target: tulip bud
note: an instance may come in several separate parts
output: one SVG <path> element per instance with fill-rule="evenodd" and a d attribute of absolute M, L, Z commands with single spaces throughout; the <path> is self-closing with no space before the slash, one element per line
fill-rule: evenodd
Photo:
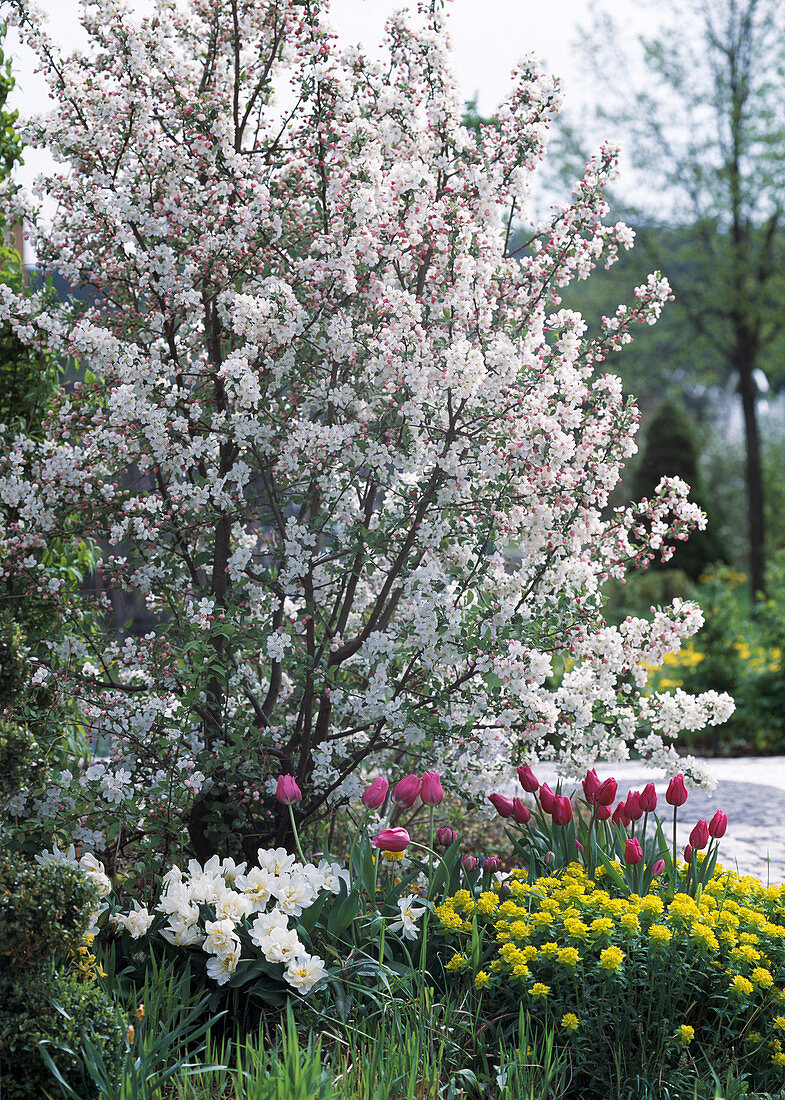
<path fill-rule="evenodd" d="M 692 859 L 693 850 L 691 845 L 688 843 L 684 849 L 684 859 L 686 863 L 690 863 Z"/>
<path fill-rule="evenodd" d="M 513 801 L 500 793 L 494 793 L 488 796 L 490 801 L 502 818 L 508 818 L 512 816 L 514 811 Z"/>
<path fill-rule="evenodd" d="M 424 805 L 439 805 L 443 799 L 444 794 L 440 779 L 439 773 L 435 772 L 424 772 L 422 778 L 422 784 L 420 792 L 420 796 L 421 800 Z"/>
<path fill-rule="evenodd" d="M 585 849 L 584 848 L 583 844 L 577 840 L 575 841 L 576 847 L 581 854 L 583 854 Z"/>
<path fill-rule="evenodd" d="M 708 825 L 709 835 L 714 838 L 718 839 L 724 836 L 727 828 L 728 819 L 727 815 L 718 810 L 714 815 Z"/>
<path fill-rule="evenodd" d="M 372 840 L 372 845 L 378 849 L 389 852 L 403 852 L 410 842 L 410 838 L 406 829 L 398 827 L 381 830 L 377 837 Z"/>
<path fill-rule="evenodd" d="M 636 865 L 640 863 L 643 858 L 643 850 L 637 838 L 633 837 L 627 839 L 624 854 L 625 863 L 629 865 Z"/>
<path fill-rule="evenodd" d="M 625 802 L 625 810 L 630 821 L 636 821 L 640 819 L 643 813 L 640 803 L 640 791 L 630 791 Z"/>
<path fill-rule="evenodd" d="M 709 827 L 707 822 L 701 819 L 696 823 L 691 832 L 689 838 L 690 844 L 695 848 L 699 850 L 705 848 L 709 840 Z"/>
<path fill-rule="evenodd" d="M 502 867 L 501 859 L 497 857 L 486 857 L 483 862 L 483 870 L 488 873 L 494 873 L 500 871 Z"/>
<path fill-rule="evenodd" d="M 389 784 L 386 778 L 380 776 L 376 778 L 364 792 L 361 799 L 362 803 L 366 808 L 373 809 L 378 809 L 383 805 L 389 788 Z"/>
<path fill-rule="evenodd" d="M 629 826 L 631 821 L 627 813 L 625 803 L 623 802 L 619 802 L 612 814 L 612 821 L 614 825 L 620 825 L 625 828 Z"/>
<path fill-rule="evenodd" d="M 582 782 L 583 791 L 587 801 L 591 803 L 594 799 L 594 796 L 601 786 L 601 782 L 596 771 L 593 767 L 587 771 L 586 776 Z"/>
<path fill-rule="evenodd" d="M 512 800 L 513 808 L 513 817 L 516 823 L 524 825 L 528 823 L 531 817 L 531 814 L 529 810 L 518 797 L 514 797 Z"/>
<path fill-rule="evenodd" d="M 476 857 L 467 854 L 462 857 L 461 864 L 464 871 L 468 873 L 475 871 L 478 868 L 479 862 Z"/>
<path fill-rule="evenodd" d="M 595 804 L 595 816 L 597 820 L 604 821 L 611 817 L 611 811 L 609 806 Z"/>
<path fill-rule="evenodd" d="M 290 775 L 282 775 L 278 778 L 276 790 L 276 799 L 281 803 L 285 805 L 289 805 L 297 803 L 302 800 L 302 793 L 294 777 Z"/>
<path fill-rule="evenodd" d="M 530 766 L 520 766 L 517 770 L 518 778 L 523 789 L 528 793 L 533 793 L 539 789 L 539 782 L 534 775 Z"/>
<path fill-rule="evenodd" d="M 657 796 L 654 784 L 649 782 L 640 793 L 640 805 L 642 810 L 646 813 L 651 813 L 656 809 L 657 803 Z"/>
<path fill-rule="evenodd" d="M 665 797 L 668 804 L 678 807 L 683 805 L 687 801 L 688 793 L 684 782 L 683 773 L 679 773 L 670 780 Z"/>
<path fill-rule="evenodd" d="M 539 796 L 541 805 L 544 812 L 552 815 L 555 802 L 555 795 L 547 783 L 543 783 L 539 789 Z"/>
<path fill-rule="evenodd" d="M 655 878 L 662 874 L 662 873 L 665 868 L 665 863 L 663 859 L 658 859 L 655 863 L 652 868 L 652 877 Z"/>
<path fill-rule="evenodd" d="M 449 827 L 441 827 L 436 830 L 435 837 L 435 844 L 439 847 L 447 848 L 454 842 L 458 835 L 456 831 Z"/>
<path fill-rule="evenodd" d="M 552 814 L 553 820 L 556 825 L 563 826 L 567 825 L 572 818 L 573 814 L 573 810 L 571 802 L 569 798 L 565 796 L 555 796 Z"/>
<path fill-rule="evenodd" d="M 398 782 L 394 788 L 391 796 L 393 801 L 398 805 L 407 809 L 413 806 L 420 792 L 421 780 L 416 774 L 410 774 Z"/>
<path fill-rule="evenodd" d="M 612 777 L 605 780 L 600 786 L 594 798 L 595 804 L 599 806 L 610 806 L 616 798 L 617 790 L 617 781 Z"/>

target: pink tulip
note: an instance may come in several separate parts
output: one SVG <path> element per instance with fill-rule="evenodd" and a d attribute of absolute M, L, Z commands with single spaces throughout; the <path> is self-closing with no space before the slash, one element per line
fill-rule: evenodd
<path fill-rule="evenodd" d="M 363 805 L 370 809 L 378 809 L 383 805 L 389 788 L 389 784 L 386 778 L 378 776 L 364 792 L 361 799 Z"/>
<path fill-rule="evenodd" d="M 488 796 L 490 801 L 502 818 L 508 818 L 513 816 L 514 810 L 513 801 L 509 798 L 499 793 L 494 793 Z"/>
<path fill-rule="evenodd" d="M 660 876 L 665 868 L 665 863 L 663 859 L 658 859 L 655 863 L 652 868 L 652 877 L 655 878 Z"/>
<path fill-rule="evenodd" d="M 486 857 L 483 862 L 483 871 L 490 873 L 494 873 L 500 871 L 502 867 L 501 859 L 497 857 Z"/>
<path fill-rule="evenodd" d="M 654 784 L 650 782 L 645 786 L 640 795 L 640 805 L 642 810 L 646 813 L 651 813 L 656 809 L 657 803 L 657 796 Z"/>
<path fill-rule="evenodd" d="M 290 775 L 282 775 L 278 778 L 276 790 L 276 799 L 281 803 L 285 805 L 289 805 L 297 803 L 302 800 L 302 793 L 294 777 Z"/>
<path fill-rule="evenodd" d="M 596 771 L 593 767 L 587 771 L 586 776 L 582 782 L 583 791 L 587 801 L 590 803 L 594 801 L 594 797 L 601 786 L 601 782 Z"/>
<path fill-rule="evenodd" d="M 612 820 L 613 824 L 625 827 L 629 826 L 631 822 L 626 810 L 626 806 L 624 802 L 619 802 L 612 814 Z"/>
<path fill-rule="evenodd" d="M 640 802 L 640 792 L 636 790 L 629 792 L 625 803 L 625 810 L 630 821 L 637 821 L 644 814 Z"/>
<path fill-rule="evenodd" d="M 424 805 L 439 805 L 444 798 L 444 794 L 440 779 L 439 772 L 424 772 L 422 778 L 422 784 L 420 792 L 420 796 L 421 800 Z"/>
<path fill-rule="evenodd" d="M 709 835 L 713 838 L 719 839 L 725 835 L 728 821 L 727 815 L 718 810 L 714 815 L 709 823 L 708 827 Z"/>
<path fill-rule="evenodd" d="M 516 823 L 524 825 L 528 823 L 531 817 L 531 814 L 529 810 L 519 798 L 515 797 L 512 799 L 513 811 L 513 817 Z"/>
<path fill-rule="evenodd" d="M 458 834 L 454 829 L 447 827 L 441 827 L 436 830 L 435 837 L 435 842 L 438 847 L 449 847 L 455 840 Z"/>
<path fill-rule="evenodd" d="M 518 778 L 523 789 L 528 793 L 533 793 L 539 789 L 539 782 L 534 775 L 530 766 L 520 766 L 517 770 Z"/>
<path fill-rule="evenodd" d="M 667 802 L 671 805 L 678 807 L 683 805 L 687 801 L 688 795 L 682 772 L 678 774 L 670 780 L 665 797 Z"/>
<path fill-rule="evenodd" d="M 692 846 L 688 843 L 684 849 L 684 859 L 686 863 L 690 863 L 692 859 L 693 850 Z"/>
<path fill-rule="evenodd" d="M 629 865 L 637 865 L 643 860 L 643 850 L 637 838 L 633 837 L 627 839 L 624 854 L 625 863 Z"/>
<path fill-rule="evenodd" d="M 394 788 L 391 796 L 393 801 L 398 805 L 404 808 L 411 808 L 415 802 L 420 792 L 421 782 L 419 777 L 414 774 L 410 774 L 398 782 Z"/>
<path fill-rule="evenodd" d="M 565 796 L 555 796 L 552 814 L 553 820 L 556 825 L 565 826 L 572 820 L 573 810 L 571 802 L 569 798 Z"/>
<path fill-rule="evenodd" d="M 576 840 L 575 843 L 576 843 L 576 847 L 581 854 L 585 853 L 584 852 L 584 847 L 582 843 Z"/>
<path fill-rule="evenodd" d="M 398 827 L 381 830 L 379 834 L 371 842 L 374 847 L 383 851 L 392 852 L 403 852 L 410 843 L 410 838 L 406 829 Z"/>
<path fill-rule="evenodd" d="M 597 804 L 595 806 L 595 816 L 597 820 L 604 821 L 611 817 L 611 811 L 609 806 Z"/>
<path fill-rule="evenodd" d="M 595 804 L 599 806 L 610 806 L 616 798 L 617 790 L 617 781 L 612 777 L 605 780 L 600 786 L 594 798 Z"/>
<path fill-rule="evenodd" d="M 705 848 L 709 840 L 709 827 L 707 822 L 701 819 L 696 823 L 691 832 L 689 838 L 690 844 L 695 848 L 699 850 Z"/>
<path fill-rule="evenodd" d="M 462 857 L 461 864 L 462 867 L 465 872 L 473 872 L 478 868 L 479 862 L 476 857 L 467 854 Z"/>
<path fill-rule="evenodd" d="M 555 795 L 547 783 L 543 783 L 539 788 L 539 796 L 541 805 L 544 812 L 552 814 L 555 802 Z"/>

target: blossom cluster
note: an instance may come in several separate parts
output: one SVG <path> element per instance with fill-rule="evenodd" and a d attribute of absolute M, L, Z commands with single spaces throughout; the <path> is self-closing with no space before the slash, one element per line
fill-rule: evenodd
<path fill-rule="evenodd" d="M 149 934 L 152 930 L 175 947 L 199 949 L 207 955 L 206 972 L 218 985 L 226 985 L 242 960 L 264 958 L 277 976 L 283 964 L 282 979 L 301 994 L 308 993 L 327 973 L 323 959 L 309 952 L 290 923 L 302 915 L 324 890 L 337 896 L 343 883 L 348 886 L 348 872 L 338 864 L 322 860 L 319 865 L 298 862 L 282 848 L 258 851 L 258 863 L 253 866 L 214 856 L 203 865 L 192 859 L 185 871 L 174 865 L 163 878 L 163 891 L 154 909 L 165 921 L 136 903 L 130 912 L 113 912 L 110 923 L 117 929 L 127 931 L 133 940 Z"/>

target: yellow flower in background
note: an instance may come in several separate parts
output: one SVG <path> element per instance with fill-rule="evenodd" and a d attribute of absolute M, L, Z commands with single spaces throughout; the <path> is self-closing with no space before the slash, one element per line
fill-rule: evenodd
<path fill-rule="evenodd" d="M 466 968 L 468 961 L 464 955 L 459 953 L 455 953 L 446 965 L 446 970 L 453 972 L 459 972 Z"/>
<path fill-rule="evenodd" d="M 693 1027 L 683 1023 L 677 1030 L 676 1035 L 677 1040 L 681 1045 L 686 1046 L 690 1044 L 693 1041 L 695 1032 Z"/>
<path fill-rule="evenodd" d="M 474 985 L 476 989 L 481 990 L 485 988 L 490 982 L 490 975 L 485 971 L 481 970 L 476 975 L 474 981 Z"/>
<path fill-rule="evenodd" d="M 573 947 L 566 947 L 559 950 L 558 959 L 560 963 L 570 969 L 574 969 L 577 965 L 580 957 L 577 949 Z"/>
<path fill-rule="evenodd" d="M 773 976 L 769 971 L 761 967 L 756 967 L 751 973 L 750 978 L 753 984 L 763 988 L 769 988 L 773 983 Z"/>
<path fill-rule="evenodd" d="M 673 935 L 672 931 L 667 927 L 661 924 L 651 924 L 648 930 L 648 936 L 651 941 L 659 945 L 664 945 L 670 942 Z"/>
<path fill-rule="evenodd" d="M 739 995 L 748 996 L 753 992 L 753 984 L 747 978 L 742 975 L 735 975 L 731 982 L 731 990 Z"/>
<path fill-rule="evenodd" d="M 578 1017 L 573 1013 L 566 1013 L 562 1016 L 561 1025 L 567 1032 L 574 1032 L 579 1028 L 580 1024 Z"/>
<path fill-rule="evenodd" d="M 533 998 L 546 998 L 550 991 L 550 987 L 544 983 L 536 982 L 532 987 L 530 993 Z"/>

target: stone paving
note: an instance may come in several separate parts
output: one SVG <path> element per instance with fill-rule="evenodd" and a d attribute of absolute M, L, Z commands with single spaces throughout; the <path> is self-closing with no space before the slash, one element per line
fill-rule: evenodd
<path fill-rule="evenodd" d="M 721 843 L 719 861 L 726 867 L 757 877 L 765 884 L 785 883 L 785 757 L 760 757 L 762 758 L 708 759 L 704 762 L 718 780 L 717 787 L 710 795 L 699 789 L 692 789 L 687 802 L 679 811 L 678 841 L 684 845 L 695 822 L 702 817 L 708 821 L 718 808 L 728 815 L 728 830 Z M 611 764 L 597 764 L 596 769 L 601 780 L 613 774 L 619 782 L 619 797 L 624 798 L 629 789 L 641 789 L 646 782 L 654 781 L 660 802 L 657 812 L 668 836 L 672 810 L 663 799 L 669 777 L 660 769 L 648 769 L 635 761 Z M 534 769 L 540 781 L 555 782 L 555 772 L 545 764 Z M 572 784 L 564 784 L 564 793 L 569 793 Z"/>

